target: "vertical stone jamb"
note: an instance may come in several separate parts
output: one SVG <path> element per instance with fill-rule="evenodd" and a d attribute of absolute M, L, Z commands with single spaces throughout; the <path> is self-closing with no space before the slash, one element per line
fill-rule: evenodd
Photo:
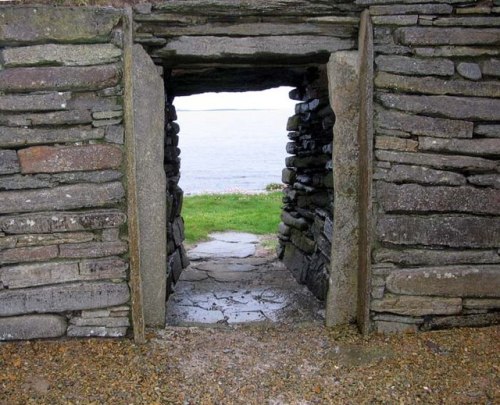
<path fill-rule="evenodd" d="M 360 75 L 359 86 L 360 108 L 358 136 L 359 150 L 359 246 L 357 323 L 362 334 L 367 334 L 370 329 L 369 309 L 370 305 L 371 270 L 372 224 L 372 202 L 373 148 L 373 30 L 369 11 L 365 10 L 362 14 L 359 35 L 359 63 Z"/>
<path fill-rule="evenodd" d="M 358 51 L 342 51 L 331 54 L 327 69 L 329 81 L 330 104 L 336 116 L 336 120 L 333 130 L 333 177 L 334 199 L 333 226 L 331 269 L 326 306 L 326 325 L 330 326 L 352 322 L 356 318 L 358 263 L 358 169 L 358 145 L 357 138 L 359 115 L 359 82 Z"/>
<path fill-rule="evenodd" d="M 132 12 L 131 8 L 127 8 L 124 17 L 124 123 L 127 188 L 128 228 L 130 260 L 130 277 L 132 320 L 135 343 L 144 343 L 145 339 L 144 334 L 144 316 L 143 307 L 142 284 L 140 269 L 140 242 L 138 204 L 136 176 L 136 152 L 134 122 L 134 116 L 133 93 L 134 90 L 132 68 L 133 25 Z"/>

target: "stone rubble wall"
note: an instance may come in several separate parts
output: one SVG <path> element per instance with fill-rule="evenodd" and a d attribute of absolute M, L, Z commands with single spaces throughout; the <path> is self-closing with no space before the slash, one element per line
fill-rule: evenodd
<path fill-rule="evenodd" d="M 500 148 L 500 2 L 444 1 L 415 5 L 413 1 L 357 0 L 358 4 L 369 6 L 374 26 L 375 71 L 374 82 L 374 114 L 375 148 L 374 171 L 375 214 L 374 245 L 372 261 L 371 315 L 376 331 L 410 331 L 461 326 L 475 326 L 498 323 L 500 319 L 500 184 L 499 164 Z"/>
<path fill-rule="evenodd" d="M 122 12 L 118 10 L 35 7 L 1 7 L 0 12 L 0 145 L 0 340 L 90 336 L 124 336 L 129 328 L 129 301 L 125 189 L 123 148 L 124 138 L 122 99 L 123 93 L 123 45 Z"/>
<path fill-rule="evenodd" d="M 282 180 L 286 185 L 284 192 L 284 204 L 279 227 L 279 242 L 278 255 L 299 282 L 307 285 L 317 298 L 325 300 L 328 289 L 328 280 L 330 269 L 331 247 L 333 220 L 332 130 L 336 118 L 329 104 L 326 70 L 313 68 L 305 75 L 303 85 L 290 92 L 290 98 L 301 102 L 295 106 L 295 115 L 290 117 L 287 126 L 289 141 L 285 151 L 292 156 L 286 157 L 286 167 L 282 173 Z"/>

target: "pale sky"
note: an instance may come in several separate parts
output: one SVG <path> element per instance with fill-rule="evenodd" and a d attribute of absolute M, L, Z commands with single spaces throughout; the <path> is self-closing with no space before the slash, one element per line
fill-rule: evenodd
<path fill-rule="evenodd" d="M 229 109 L 260 109 L 264 110 L 277 109 L 283 109 L 292 110 L 297 101 L 290 100 L 288 96 L 291 87 L 280 87 L 261 91 L 256 91 L 240 93 L 206 93 L 185 97 L 176 97 L 174 101 L 175 106 L 178 111 L 187 110 L 206 110 Z"/>

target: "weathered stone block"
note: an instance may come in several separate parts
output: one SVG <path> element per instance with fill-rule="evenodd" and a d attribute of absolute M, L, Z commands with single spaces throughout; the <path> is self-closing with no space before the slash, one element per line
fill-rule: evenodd
<path fill-rule="evenodd" d="M 500 244 L 500 218 L 472 217 L 463 217 L 439 215 L 420 217 L 398 216 L 382 216 L 377 223 L 377 236 L 384 242 L 401 245 L 411 245 L 444 246 L 470 248 L 498 248 Z"/>
<path fill-rule="evenodd" d="M 96 90 L 114 86 L 120 82 L 121 78 L 121 72 L 117 64 L 83 67 L 48 67 L 26 68 L 13 68 L 0 71 L 0 91 L 11 92 L 47 91 L 54 90 L 62 91 L 71 90 Z"/>
<path fill-rule="evenodd" d="M 413 14 L 423 15 L 428 14 L 451 14 L 453 10 L 453 7 L 447 4 L 398 4 L 394 5 L 378 5 L 370 7 L 370 15 L 390 15 Z"/>
<path fill-rule="evenodd" d="M 316 244 L 315 241 L 309 238 L 303 233 L 293 228 L 291 230 L 291 240 L 294 245 L 304 252 L 309 254 L 313 252 L 315 248 Z"/>
<path fill-rule="evenodd" d="M 433 115 L 436 114 L 456 119 L 475 120 L 496 121 L 500 120 L 500 99 L 473 97 L 435 96 L 406 95 L 385 93 L 377 96 L 385 107 L 421 114 Z"/>
<path fill-rule="evenodd" d="M 74 45 L 46 44 L 21 47 L 6 48 L 2 52 L 4 67 L 36 66 L 39 65 L 50 65 L 57 66 L 61 65 L 68 66 L 87 66 L 113 63 L 118 61 L 122 54 L 121 49 L 112 44 L 96 44 Z"/>
<path fill-rule="evenodd" d="M 454 297 L 496 297 L 500 289 L 500 265 L 457 265 L 453 266 L 412 268 L 395 270 L 388 277 L 386 281 L 386 288 L 391 292 L 396 294 L 415 295 L 424 295 Z"/>
<path fill-rule="evenodd" d="M 418 15 L 384 15 L 382 16 L 373 16 L 372 21 L 374 25 L 385 25 L 406 26 L 418 25 Z"/>
<path fill-rule="evenodd" d="M 100 257 L 124 254 L 128 249 L 127 243 L 122 241 L 114 241 L 112 242 L 93 242 L 61 245 L 59 249 L 59 256 L 63 258 L 73 258 L 96 257 Z"/>
<path fill-rule="evenodd" d="M 72 95 L 69 93 L 51 92 L 53 93 L 24 95 L 0 95 L 0 111 L 43 111 L 64 110 L 67 106 L 67 102 Z"/>
<path fill-rule="evenodd" d="M 67 324 L 65 317 L 54 315 L 27 315 L 25 316 L 21 316 L 4 318 L 0 318 L 0 341 L 13 340 L 25 340 L 45 338 L 55 338 L 65 335 Z"/>
<path fill-rule="evenodd" d="M 500 77 L 500 59 L 490 59 L 486 61 L 485 61 L 482 66 L 482 73 L 487 76 Z"/>
<path fill-rule="evenodd" d="M 102 232 L 102 241 L 107 241 L 107 242 L 111 241 L 115 241 L 119 240 L 119 236 L 120 232 L 119 228 L 112 228 L 108 229 L 104 229 Z"/>
<path fill-rule="evenodd" d="M 397 322 L 391 321 L 374 321 L 374 327 L 376 332 L 381 334 L 404 333 L 416 333 L 418 330 L 418 325 L 410 323 Z"/>
<path fill-rule="evenodd" d="M 465 185 L 467 181 L 464 175 L 454 172 L 437 170 L 422 166 L 393 164 L 384 174 L 382 179 L 388 182 L 401 183 L 413 183 L 439 185 L 447 185 L 454 186 Z"/>
<path fill-rule="evenodd" d="M 286 267 L 290 270 L 292 274 L 299 283 L 304 284 L 306 279 L 307 270 L 309 266 L 309 261 L 306 255 L 291 243 L 286 243 L 284 255 L 282 260 Z"/>
<path fill-rule="evenodd" d="M 374 250 L 373 257 L 376 262 L 391 262 L 400 265 L 407 265 L 411 266 L 422 265 L 446 265 L 469 264 L 475 264 L 482 263 L 486 264 L 495 263 L 500 263 L 500 256 L 496 250 L 442 250 L 420 249 L 388 249 L 383 248 Z"/>
<path fill-rule="evenodd" d="M 105 279 L 107 278 L 112 279 L 125 278 L 128 267 L 128 263 L 122 259 L 115 257 L 91 260 L 84 260 L 79 263 L 79 273 L 82 279 L 90 280 L 101 279 Z"/>
<path fill-rule="evenodd" d="M 87 242 L 93 240 L 95 236 L 92 232 L 69 232 L 67 233 L 36 234 L 33 234 L 11 236 L 16 239 L 16 247 L 39 246 L 43 246 L 59 244 L 70 243 L 78 243 Z"/>
<path fill-rule="evenodd" d="M 48 176 L 42 175 L 44 177 L 34 176 L 25 176 L 15 174 L 17 175 L 5 176 L 0 177 L 0 190 L 18 190 L 27 189 L 46 188 L 54 186 L 54 184 Z"/>
<path fill-rule="evenodd" d="M 454 28 L 419 27 L 406 27 L 402 28 L 398 28 L 395 33 L 400 42 L 405 45 L 483 45 L 500 45 L 500 29 Z"/>
<path fill-rule="evenodd" d="M 378 150 L 375 153 L 377 159 L 384 161 L 406 164 L 417 165 L 422 165 L 434 167 L 438 169 L 459 169 L 473 172 L 490 171 L 496 170 L 497 164 L 494 160 L 490 160 L 478 157 L 459 156 L 419 153 L 401 152 Z"/>
<path fill-rule="evenodd" d="M 320 167 L 324 167 L 329 159 L 329 157 L 325 155 L 319 155 L 317 156 L 300 157 L 294 156 L 289 156 L 285 158 L 285 163 L 288 168 L 297 168 Z"/>
<path fill-rule="evenodd" d="M 491 325 L 495 325 L 500 323 L 500 312 L 499 312 L 485 314 L 453 316 L 437 317 L 432 317 L 425 321 L 421 328 L 423 331 L 439 329 L 447 329 L 457 327 L 475 327 Z"/>
<path fill-rule="evenodd" d="M 114 125 L 112 126 L 108 126 L 106 129 L 105 140 L 108 142 L 119 144 L 123 144 L 124 142 L 124 131 L 123 126 L 119 125 Z"/>
<path fill-rule="evenodd" d="M 101 171 L 77 172 L 56 173 L 50 176 L 50 179 L 54 181 L 55 185 L 60 184 L 85 183 L 105 183 L 115 181 L 121 179 L 123 175 L 122 172 L 115 170 L 103 170 Z M 39 175 L 35 177 L 41 177 L 46 175 Z"/>
<path fill-rule="evenodd" d="M 92 122 L 91 114 L 89 110 L 70 110 L 68 111 L 61 111 L 41 113 L 19 114 L 10 114 L 12 115 L 3 114 L 0 118 L 0 125 L 7 126 L 20 127 L 46 125 L 69 125 L 88 124 Z"/>
<path fill-rule="evenodd" d="M 16 44 L 37 43 L 54 41 L 83 43 L 88 42 L 108 42 L 110 33 L 123 16 L 118 12 L 110 10 L 87 8 L 41 7 L 17 7 L 3 8 L 0 17 L 0 44 Z"/>
<path fill-rule="evenodd" d="M 296 178 L 296 171 L 286 168 L 285 167 L 282 171 L 282 182 L 286 184 L 292 184 L 295 182 Z"/>
<path fill-rule="evenodd" d="M 393 89 L 402 92 L 442 95 L 448 94 L 453 95 L 479 97 L 500 97 L 500 83 L 493 81 L 489 81 L 475 82 L 467 80 L 446 80 L 429 76 L 419 77 L 404 76 L 383 72 L 379 72 L 375 78 L 375 83 L 376 87 L 386 89 Z"/>
<path fill-rule="evenodd" d="M 67 332 L 68 337 L 124 337 L 127 332 L 127 327 L 121 327 L 111 328 L 100 326 L 83 326 L 69 325 Z"/>
<path fill-rule="evenodd" d="M 20 171 L 19 163 L 16 151 L 10 150 L 0 150 L 0 175 L 16 173 Z"/>
<path fill-rule="evenodd" d="M 462 76 L 468 79 L 473 80 L 480 80 L 482 77 L 482 75 L 480 67 L 477 63 L 473 63 L 463 62 L 458 64 L 457 68 L 457 72 Z"/>
<path fill-rule="evenodd" d="M 413 52 L 418 56 L 431 57 L 447 57 L 458 56 L 475 57 L 487 55 L 499 55 L 500 51 L 497 47 L 483 48 L 478 47 L 456 46 L 436 46 L 432 47 L 423 47 L 413 48 Z"/>
<path fill-rule="evenodd" d="M 414 75 L 426 75 L 449 76 L 454 75 L 454 64 L 451 60 L 443 59 L 422 59 L 411 57 L 391 55 L 380 55 L 375 60 L 376 65 L 380 71 Z"/>
<path fill-rule="evenodd" d="M 500 125 L 477 125 L 474 129 L 474 133 L 481 136 L 495 138 L 500 138 Z"/>
<path fill-rule="evenodd" d="M 482 175 L 477 175 L 469 176 L 466 180 L 471 184 L 482 186 L 488 186 L 493 187 L 497 189 L 500 189 L 500 174 L 486 174 Z"/>
<path fill-rule="evenodd" d="M 400 151 L 417 152 L 419 144 L 417 141 L 390 136 L 377 136 L 375 139 L 375 148 L 378 149 L 399 150 Z"/>
<path fill-rule="evenodd" d="M 7 234 L 48 233 L 103 229 L 117 227 L 125 223 L 126 219 L 126 215 L 122 212 L 118 210 L 91 210 L 83 212 L 60 212 L 34 213 L 12 216 L 6 216 L 0 217 L 0 229 Z"/>
<path fill-rule="evenodd" d="M 484 298 L 482 299 L 470 298 L 463 300 L 463 304 L 464 308 L 469 309 L 488 309 L 486 310 L 495 309 L 500 309 L 500 298 Z"/>
<path fill-rule="evenodd" d="M 129 302 L 129 289 L 126 282 L 115 283 L 109 282 L 88 282 L 86 283 L 69 283 L 62 285 L 46 286 L 27 289 L 5 290 L 0 290 L 0 316 L 12 316 L 36 312 L 39 313 L 72 311 L 86 309 L 92 309 L 120 305 Z"/>
<path fill-rule="evenodd" d="M 75 317 L 70 320 L 70 325 L 83 326 L 101 326 L 109 328 L 126 327 L 130 326 L 129 318 L 125 317 L 105 317 L 89 318 L 85 318 Z"/>
<path fill-rule="evenodd" d="M 424 151 L 444 152 L 468 155 L 487 156 L 500 156 L 500 141 L 497 139 L 448 139 L 439 139 L 427 137 L 420 137 L 418 149 Z"/>
<path fill-rule="evenodd" d="M 88 145 L 60 147 L 37 146 L 23 149 L 18 152 L 21 169 L 22 174 L 33 173 L 49 173 L 92 170 L 115 169 L 120 167 L 122 159 L 122 153 L 120 148 L 116 146 L 104 144 L 96 144 L 92 145 Z"/>
<path fill-rule="evenodd" d="M 120 182 L 112 182 L 114 183 L 96 184 L 80 184 L 56 187 L 56 188 L 41 191 L 37 190 L 31 191 L 9 191 L 0 193 L 0 213 L 31 212 L 36 211 L 74 209 L 78 208 L 107 206 L 121 201 L 125 194 L 123 186 Z"/>
<path fill-rule="evenodd" d="M 493 189 L 480 189 L 468 186 L 458 187 L 441 187 L 423 186 L 415 184 L 407 184 L 399 185 L 383 182 L 377 182 L 376 187 L 379 202 L 385 212 L 462 212 L 478 214 L 487 214 L 500 215 L 500 191 Z"/>
<path fill-rule="evenodd" d="M 387 312 L 402 315 L 416 316 L 435 315 L 448 315 L 460 313 L 462 308 L 462 302 L 461 298 L 446 298 L 436 297 L 414 296 L 404 295 L 400 296 L 396 295 L 386 294 L 384 298 L 380 300 L 372 300 L 371 305 L 371 310 L 377 312 Z"/>
<path fill-rule="evenodd" d="M 426 135 L 436 137 L 453 138 L 472 138 L 473 128 L 473 123 L 464 121 L 453 120 L 431 117 L 421 116 L 408 114 L 392 110 L 378 110 L 375 121 L 377 129 L 383 128 L 388 129 L 408 132 L 414 135 Z"/>
<path fill-rule="evenodd" d="M 21 265 L 4 267 L 0 268 L 0 280 L 4 286 L 10 289 L 14 289 L 61 283 L 72 281 L 78 281 L 79 277 L 78 262 L 55 262 L 53 263 L 41 263 Z"/>
<path fill-rule="evenodd" d="M 102 139 L 104 136 L 104 129 L 93 129 L 89 127 L 85 127 L 65 129 L 41 129 L 19 128 L 0 127 L 0 146 L 9 147 L 54 143 L 77 142 L 98 139 Z"/>
<path fill-rule="evenodd" d="M 18 247 L 1 251 L 0 252 L 0 264 L 17 263 L 24 262 L 45 261 L 58 257 L 58 250 L 57 246 L 36 246 L 34 247 Z"/>

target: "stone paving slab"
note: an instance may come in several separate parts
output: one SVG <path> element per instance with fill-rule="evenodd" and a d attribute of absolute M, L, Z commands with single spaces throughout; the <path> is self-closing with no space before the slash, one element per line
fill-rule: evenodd
<path fill-rule="evenodd" d="M 167 304 L 167 325 L 205 325 L 262 322 L 290 323 L 306 321 L 321 321 L 323 317 L 323 304 L 310 293 L 305 286 L 298 284 L 283 264 L 278 261 L 274 253 L 256 255 L 259 239 L 255 235 L 234 233 L 210 235 L 218 240 L 200 244 L 188 253 L 192 257 L 194 251 L 202 245 L 206 252 L 212 248 L 211 242 L 219 243 L 216 250 L 212 250 L 211 254 L 192 263 L 181 275 Z M 228 257 L 242 246 L 246 249 L 249 245 L 254 248 L 253 253 L 247 257 Z"/>

